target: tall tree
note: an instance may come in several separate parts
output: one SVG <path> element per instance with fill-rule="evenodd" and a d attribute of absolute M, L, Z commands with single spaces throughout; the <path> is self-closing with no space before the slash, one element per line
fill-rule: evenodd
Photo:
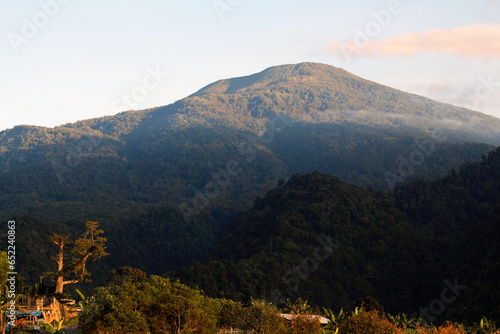
<path fill-rule="evenodd" d="M 65 253 L 65 247 L 72 243 L 68 235 L 64 235 L 54 234 L 51 238 L 51 242 L 55 244 L 58 248 L 58 252 L 54 259 L 57 263 L 57 272 L 52 274 L 55 277 L 56 285 L 55 293 L 62 293 L 65 285 L 78 283 L 83 281 L 89 274 L 86 268 L 86 264 L 97 260 L 107 255 L 106 251 L 106 245 L 107 239 L 100 235 L 105 232 L 99 228 L 99 223 L 90 221 L 86 223 L 86 230 L 80 238 L 73 242 L 74 245 L 71 251 L 73 257 L 68 266 L 64 267 Z M 72 279 L 64 281 L 64 278 L 71 275 Z"/>

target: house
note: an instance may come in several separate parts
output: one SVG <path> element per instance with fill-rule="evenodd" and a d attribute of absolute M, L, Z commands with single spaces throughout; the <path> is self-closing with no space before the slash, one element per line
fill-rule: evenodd
<path fill-rule="evenodd" d="M 16 311 L 15 314 L 16 316 L 15 327 L 24 329 L 29 330 L 40 331 L 41 328 L 40 323 L 44 320 L 43 315 L 41 311 Z"/>

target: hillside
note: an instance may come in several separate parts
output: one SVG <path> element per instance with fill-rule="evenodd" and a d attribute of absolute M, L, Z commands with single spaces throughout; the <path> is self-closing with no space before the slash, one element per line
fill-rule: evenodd
<path fill-rule="evenodd" d="M 395 192 L 371 192 L 342 182 L 335 177 L 318 173 L 295 175 L 284 185 L 255 200 L 253 208 L 238 217 L 216 244 L 205 262 L 167 274 L 205 291 L 210 295 L 246 301 L 258 297 L 281 303 L 287 298 L 303 297 L 315 305 L 337 309 L 351 307 L 358 297 L 374 296 L 387 311 L 412 313 L 427 305 L 442 292 L 444 279 L 469 286 L 457 303 L 447 306 L 447 314 L 457 318 L 477 321 L 481 315 L 488 315 L 498 321 L 497 293 L 498 289 L 498 206 L 500 202 L 500 148 L 490 153 L 482 162 L 463 166 L 459 171 L 438 180 L 411 183 L 398 187 Z"/>
<path fill-rule="evenodd" d="M 251 207 L 253 200 L 275 187 L 279 180 L 295 173 L 309 173 L 315 170 L 335 175 L 341 180 L 372 189 L 387 189 L 406 182 L 443 176 L 466 161 L 475 162 L 500 143 L 500 120 L 472 111 L 436 102 L 365 80 L 340 69 L 323 64 L 304 63 L 273 67 L 251 76 L 219 81 L 176 103 L 153 109 L 123 112 L 117 115 L 87 120 L 51 128 L 24 125 L 0 132 L 0 219 L 5 220 L 16 217 L 37 234 L 19 235 L 20 242 L 42 241 L 58 230 L 79 234 L 86 220 L 98 220 L 108 236 L 110 256 L 95 281 L 104 280 L 107 269 L 122 265 L 136 266 L 151 273 L 160 273 L 181 267 L 201 258 L 235 216 Z M 52 254 L 49 244 L 39 252 L 26 247 L 21 260 L 23 277 L 33 282 L 40 273 L 38 268 L 49 271 L 52 264 L 41 260 Z M 405 159 L 416 164 L 410 174 L 399 168 Z M 412 160 L 421 150 L 422 142 L 431 147 L 420 160 Z M 32 224 L 42 224 L 46 229 L 33 229 Z"/>

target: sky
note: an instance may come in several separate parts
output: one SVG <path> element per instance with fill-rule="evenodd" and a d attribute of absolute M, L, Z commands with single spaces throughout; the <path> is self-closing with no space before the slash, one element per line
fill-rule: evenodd
<path fill-rule="evenodd" d="M 0 0 L 0 131 L 22 124 L 51 127 L 80 120 L 170 104 L 219 79 L 242 76 L 262 71 L 271 66 L 304 62 L 318 62 L 340 67 L 358 76 L 402 90 L 475 110 L 500 118 L 500 0 L 380 0 L 352 0 L 212 0 Z"/>

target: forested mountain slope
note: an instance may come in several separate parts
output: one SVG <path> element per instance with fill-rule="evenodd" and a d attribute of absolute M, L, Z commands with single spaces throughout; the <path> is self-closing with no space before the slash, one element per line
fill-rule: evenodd
<path fill-rule="evenodd" d="M 145 110 L 124 112 L 116 115 L 82 121 L 51 128 L 24 125 L 0 132 L 0 219 L 5 220 L 17 217 L 36 233 L 18 234 L 19 241 L 48 240 L 49 235 L 60 230 L 78 234 L 87 220 L 99 221 L 109 240 L 111 256 L 106 261 L 106 267 L 125 265 L 137 266 L 151 273 L 160 273 L 189 264 L 208 251 L 229 222 L 239 213 L 251 207 L 252 201 L 276 186 L 278 180 L 296 173 L 309 173 L 316 170 L 337 176 L 342 180 L 373 189 L 385 189 L 420 178 L 429 179 L 441 176 L 466 161 L 476 162 L 500 141 L 500 120 L 472 111 L 444 104 L 365 80 L 335 67 L 321 64 L 303 63 L 273 67 L 251 76 L 219 81 L 186 98 L 166 106 Z M 22 273 L 28 281 L 35 281 L 40 272 L 31 268 L 44 267 L 45 271 L 52 270 L 51 263 L 39 260 L 50 253 L 35 251 L 27 247 L 20 262 L 24 261 Z M 422 143 L 433 148 L 419 160 L 412 159 L 422 151 Z M 401 168 L 405 160 L 416 164 L 409 174 Z M 47 228 L 35 229 L 30 227 L 43 221 Z M 42 249 L 52 251 L 48 242 Z M 166 260 L 150 260 L 158 257 Z"/>

